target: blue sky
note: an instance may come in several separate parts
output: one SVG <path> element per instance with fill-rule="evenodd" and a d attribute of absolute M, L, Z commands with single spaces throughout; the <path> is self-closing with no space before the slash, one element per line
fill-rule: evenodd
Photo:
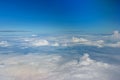
<path fill-rule="evenodd" d="M 89 32 L 109 32 L 113 30 L 119 30 L 120 15 L 119 4 L 120 2 L 117 0 L 0 0 L 0 30 L 23 30 L 37 32 L 45 32 L 64 31 L 73 31 L 77 30 Z"/>

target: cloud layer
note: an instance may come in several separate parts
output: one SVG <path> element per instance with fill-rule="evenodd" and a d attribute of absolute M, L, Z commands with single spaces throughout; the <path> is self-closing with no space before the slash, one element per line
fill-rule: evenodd
<path fill-rule="evenodd" d="M 78 35 L 80 34 L 74 35 L 69 35 L 45 36 L 45 37 L 37 35 L 23 36 L 0 36 L 0 80 L 118 80 L 120 79 L 119 74 L 120 74 L 119 70 L 120 71 L 119 67 L 120 67 L 119 63 L 120 59 L 119 51 L 120 45 L 120 34 L 118 31 L 114 31 L 114 33 L 110 35 Z"/>
<path fill-rule="evenodd" d="M 35 47 L 50 46 L 58 47 L 67 46 L 65 47 L 70 46 L 80 45 L 91 46 L 95 46 L 100 48 L 103 47 L 109 47 L 120 48 L 120 35 L 119 31 L 114 31 L 112 35 L 101 35 L 103 36 L 95 35 L 87 35 L 89 36 L 84 35 L 77 37 L 79 36 L 75 37 L 77 36 L 63 36 L 65 37 L 59 36 L 50 36 L 43 38 L 40 37 L 35 35 L 31 35 L 31 37 L 23 37 L 14 39 L 14 37 L 12 41 L 12 38 L 10 42 L 9 41 L 1 40 L 0 42 L 0 46 L 3 47 L 13 46 L 15 45 L 16 47 L 16 44 L 14 42 L 18 41 L 17 42 L 17 44 L 18 45 L 26 47 Z"/>
<path fill-rule="evenodd" d="M 117 71 L 115 71 L 115 66 L 105 63 L 93 60 L 94 59 L 89 58 L 89 56 L 88 54 L 84 54 L 81 58 L 80 56 L 80 60 L 79 64 L 76 60 L 72 60 L 61 65 L 59 64 L 62 60 L 62 57 L 59 55 L 51 54 L 53 55 L 43 55 L 27 54 L 29 55 L 25 55 L 13 56 L 8 58 L 1 61 L 0 62 L 0 80 L 113 80 L 113 77 L 116 80 L 120 80 L 117 78 L 120 78 L 119 76 L 115 76 L 114 74 L 117 74 Z M 110 73 L 113 72 L 115 73 Z"/>
<path fill-rule="evenodd" d="M 6 41 L 0 41 L 0 47 L 7 47 L 11 45 Z"/>

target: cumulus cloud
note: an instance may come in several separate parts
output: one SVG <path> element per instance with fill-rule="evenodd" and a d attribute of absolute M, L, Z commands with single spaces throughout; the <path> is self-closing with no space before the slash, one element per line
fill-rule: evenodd
<path fill-rule="evenodd" d="M 72 42 L 75 43 L 84 45 L 91 46 L 104 47 L 110 47 L 119 48 L 120 46 L 120 35 L 119 31 L 113 31 L 115 32 L 111 35 L 107 36 L 107 40 L 105 37 L 105 39 L 101 37 L 101 39 L 102 39 L 104 40 L 100 40 L 96 38 L 95 37 L 95 41 L 94 38 L 90 39 L 82 38 L 83 37 L 77 38 L 79 37 L 74 37 L 72 38 Z M 89 37 L 90 37 L 90 36 L 89 35 Z"/>
<path fill-rule="evenodd" d="M 114 80 L 110 77 L 112 76 L 115 80 L 119 80 L 119 76 L 114 76 L 114 74 L 116 74 L 115 70 L 114 70 L 116 67 L 112 65 L 105 63 L 94 60 L 90 58 L 88 54 L 84 54 L 81 58 L 80 56 L 80 62 L 78 63 L 74 60 L 72 60 L 62 65 L 59 65 L 59 62 L 62 61 L 62 56 L 53 54 L 49 55 L 45 55 L 29 54 L 27 55 L 22 55 L 10 57 L 1 61 L 0 62 L 0 79 L 3 80 Z M 115 73 L 111 73 L 112 70 Z"/>
<path fill-rule="evenodd" d="M 120 35 L 119 30 L 118 32 L 117 30 L 113 32 L 112 39 L 116 40 L 120 40 Z"/>
<path fill-rule="evenodd" d="M 104 41 L 102 40 L 94 41 L 83 38 L 81 38 L 73 37 L 72 40 L 74 43 L 77 43 L 85 45 L 92 46 L 103 47 L 104 43 Z"/>
<path fill-rule="evenodd" d="M 51 44 L 51 46 L 60 46 L 59 43 L 55 42 L 56 43 Z"/>
<path fill-rule="evenodd" d="M 13 54 L 14 55 L 10 54 L 13 53 L 15 51 L 13 49 L 9 54 L 9 49 L 7 52 L 8 54 L 6 55 L 0 54 L 0 80 L 118 80 L 120 79 L 119 75 L 120 73 L 119 64 L 116 65 L 104 62 L 105 61 L 101 62 L 90 58 L 90 54 L 86 53 L 82 56 L 80 56 L 81 54 L 84 50 L 80 52 L 80 50 L 75 49 L 74 51 L 74 46 L 69 48 L 65 48 L 63 46 L 81 45 L 94 46 L 100 47 L 120 47 L 119 34 L 118 30 L 117 32 L 116 30 L 113 35 L 107 35 L 108 40 L 111 39 L 112 41 L 114 36 L 114 41 L 112 42 L 111 40 L 110 42 L 103 38 L 103 35 L 101 36 L 92 35 L 92 37 L 88 35 L 89 36 L 84 36 L 84 35 L 77 37 L 73 37 L 72 39 L 72 36 L 68 37 L 64 36 L 51 37 L 51 36 L 43 38 L 38 37 L 40 36 L 33 35 L 27 38 L 23 37 L 21 38 L 13 39 L 13 36 L 11 40 L 7 40 L 13 43 L 11 44 L 16 44 L 12 47 L 16 47 L 17 44 L 18 46 L 19 45 L 21 49 L 21 46 L 30 47 L 32 49 L 31 47 L 33 47 L 37 48 L 34 50 L 36 50 L 37 54 L 35 54 L 29 53 L 24 55 L 23 53 L 19 54 L 19 55 L 15 53 L 15 55 Z M 35 47 L 40 47 L 38 46 L 54 46 L 56 47 L 61 46 L 60 48 L 56 50 L 56 48 L 52 47 L 47 47 L 47 52 L 45 47 L 43 51 L 43 52 L 46 51 L 46 53 L 50 51 L 51 54 L 42 54 L 40 50 L 44 48 L 38 48 Z M 0 46 L 4 47 L 9 46 L 9 43 L 8 42 L 1 39 L 3 41 L 0 41 Z M 88 49 L 86 50 L 89 50 L 84 52 L 88 52 L 90 51 L 92 52 L 97 52 L 97 50 L 93 51 L 91 51 L 93 49 Z M 110 51 L 101 51 L 99 50 L 98 51 L 102 52 L 103 52 L 103 54 L 99 54 L 101 55 L 105 55 L 104 52 L 108 52 Z M 52 52 L 53 51 L 53 53 L 58 52 L 58 53 L 62 53 L 64 54 L 52 54 Z M 18 53 L 23 52 L 18 49 L 15 52 L 18 51 Z M 4 53 L 7 51 L 4 51 L 0 53 Z M 119 57 L 117 54 L 117 59 L 119 59 Z M 96 53 L 94 53 L 93 56 L 95 56 L 98 54 L 94 55 Z M 106 55 L 108 55 L 113 56 L 109 54 L 105 54 Z M 73 50 L 68 51 L 70 50 L 68 49 L 73 49 Z M 72 55 L 71 54 L 71 53 L 76 53 Z M 85 49 L 88 47 L 83 48 Z M 105 49 L 101 48 L 105 50 L 107 49 Z M 68 50 L 66 51 L 65 51 L 66 49 Z M 71 52 L 70 53 L 70 54 L 67 53 Z M 77 56 L 77 60 L 76 57 L 76 55 Z M 7 38 L 2 38 L 5 39 Z M 12 49 L 14 48 L 9 48 Z M 29 49 L 24 49 L 27 50 Z M 55 52 L 54 51 L 52 50 L 55 50 Z M 37 52 L 40 51 L 39 53 Z M 112 53 L 115 51 L 111 52 Z M 67 52 L 65 53 L 62 52 Z M 67 57 L 65 56 L 68 55 Z M 68 58 L 69 56 L 69 60 Z"/>
<path fill-rule="evenodd" d="M 106 44 L 106 46 L 111 47 L 117 48 L 115 47 L 119 48 L 120 46 L 120 42 L 115 42 L 117 43 L 112 43 Z"/>
<path fill-rule="evenodd" d="M 77 42 L 84 43 L 89 42 L 87 39 L 74 37 L 72 38 L 73 42 Z"/>
<path fill-rule="evenodd" d="M 33 34 L 34 35 L 30 35 L 33 37 L 37 37 L 37 35 Z"/>
<path fill-rule="evenodd" d="M 6 41 L 0 41 L 0 47 L 7 47 L 11 45 Z"/>
<path fill-rule="evenodd" d="M 12 42 L 12 44 L 15 45 L 19 45 L 26 48 L 27 46 L 27 48 L 30 47 L 34 47 L 49 46 L 53 46 L 57 47 L 68 46 L 79 45 L 94 46 L 101 48 L 102 47 L 112 47 L 117 48 L 115 47 L 120 47 L 119 45 L 120 39 L 120 35 L 119 31 L 114 31 L 112 35 L 109 35 L 105 36 L 107 35 L 103 36 L 105 35 L 100 36 L 92 35 L 86 35 L 88 36 L 83 35 L 79 37 L 66 36 L 62 37 L 64 36 L 59 36 L 55 37 L 57 36 L 52 36 L 41 38 L 40 37 L 36 35 L 32 35 L 28 37 L 21 37 L 17 39 L 14 40 L 13 38 L 13 41 L 15 41 L 15 40 L 19 42 L 17 43 Z M 9 45 L 8 42 L 3 40 L 3 41 L 0 42 L 0 46 L 4 47 Z M 12 41 L 12 39 L 10 40 Z"/>
<path fill-rule="evenodd" d="M 25 41 L 23 43 L 25 44 L 22 44 L 29 47 L 31 47 L 29 46 L 34 47 L 47 46 L 52 46 L 59 47 L 60 46 L 59 42 L 53 41 L 52 42 L 48 40 L 44 39 L 36 38 L 24 38 L 21 40 Z"/>
<path fill-rule="evenodd" d="M 48 46 L 49 44 L 50 43 L 46 40 L 36 40 L 33 42 L 31 42 L 31 45 L 34 46 Z"/>
<path fill-rule="evenodd" d="M 25 44 L 23 45 L 35 47 L 44 46 L 49 46 L 50 43 L 46 40 L 44 39 L 32 38 L 23 38 L 23 41 L 25 41 Z"/>

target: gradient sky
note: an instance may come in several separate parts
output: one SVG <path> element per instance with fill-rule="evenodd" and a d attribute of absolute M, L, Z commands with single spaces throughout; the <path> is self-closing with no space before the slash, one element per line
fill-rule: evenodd
<path fill-rule="evenodd" d="M 39 32 L 45 32 L 64 31 L 73 31 L 77 30 L 78 31 L 97 32 L 108 32 L 114 30 L 120 30 L 119 24 L 120 20 L 120 1 L 118 0 L 0 0 L 0 30 L 19 30 Z"/>

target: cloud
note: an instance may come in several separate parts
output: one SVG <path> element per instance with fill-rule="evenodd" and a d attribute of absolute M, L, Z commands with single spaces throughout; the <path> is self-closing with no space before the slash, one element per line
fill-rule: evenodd
<path fill-rule="evenodd" d="M 116 47 L 120 48 L 120 42 L 115 42 L 117 43 L 112 43 L 106 44 L 106 46 L 111 47 L 117 48 Z"/>
<path fill-rule="evenodd" d="M 59 43 L 55 42 L 56 43 L 51 44 L 51 46 L 60 46 Z"/>
<path fill-rule="evenodd" d="M 48 46 L 49 44 L 50 43 L 46 40 L 34 40 L 36 41 L 32 42 L 31 43 L 32 46 L 37 46 L 35 47 L 40 46 Z"/>
<path fill-rule="evenodd" d="M 83 38 L 81 38 L 73 37 L 72 40 L 72 42 L 81 44 L 91 46 L 103 47 L 104 43 L 104 41 L 102 40 L 94 41 Z"/>
<path fill-rule="evenodd" d="M 111 80 L 116 79 L 114 80 L 119 80 L 120 77 L 113 75 L 117 73 L 116 71 L 116 67 L 107 63 L 97 61 L 90 58 L 88 54 L 84 54 L 81 58 L 80 56 L 80 61 L 78 64 L 76 60 L 72 60 L 62 65 L 59 64 L 60 61 L 62 61 L 62 56 L 53 54 L 49 55 L 45 54 L 40 55 L 36 54 L 29 54 L 27 55 L 23 55 L 13 56 L 6 59 L 4 59 L 1 61 L 0 62 L 0 79 L 3 80 Z"/>
<path fill-rule="evenodd" d="M 32 34 L 34 35 L 30 35 L 33 37 L 37 37 L 39 35 Z"/>
<path fill-rule="evenodd" d="M 120 40 L 120 35 L 119 30 L 118 32 L 117 30 L 113 32 L 112 37 L 113 40 Z"/>
<path fill-rule="evenodd" d="M 72 38 L 73 42 L 78 42 L 83 43 L 90 42 L 88 40 L 83 38 L 78 38 L 74 37 Z"/>
<path fill-rule="evenodd" d="M 101 38 L 101 40 L 98 39 L 97 36 L 94 36 L 94 37 L 93 36 L 92 37 L 91 36 L 89 36 L 89 39 L 86 39 L 87 37 L 86 38 L 82 38 L 82 37 L 79 38 L 78 37 L 73 37 L 72 40 L 73 43 L 76 43 L 81 45 L 82 44 L 82 45 L 87 45 L 87 46 L 97 46 L 97 47 L 114 47 L 114 48 L 120 48 L 120 34 L 119 31 L 114 31 L 112 35 L 110 35 L 104 38 L 104 36 L 100 36 L 99 38 Z M 91 38 L 90 38 L 91 37 Z M 103 39 L 103 40 L 102 40 Z"/>
<path fill-rule="evenodd" d="M 33 38 L 22 38 L 22 40 L 23 42 L 21 43 L 25 43 L 22 45 L 29 47 L 34 47 L 47 46 L 52 46 L 57 47 L 61 46 L 59 42 L 57 41 L 52 41 L 52 42 L 48 40 L 35 37 L 36 38 L 31 37 Z"/>
<path fill-rule="evenodd" d="M 114 48 L 118 47 L 116 48 L 120 47 L 119 45 L 120 39 L 120 35 L 119 31 L 113 31 L 115 32 L 111 35 L 100 35 L 102 36 L 98 35 L 99 36 L 93 35 L 83 35 L 78 37 L 66 36 L 54 36 L 42 37 L 42 38 L 34 34 L 34 35 L 27 37 L 19 37 L 18 39 L 16 38 L 17 39 L 11 39 L 11 41 L 12 43 L 9 44 L 14 44 L 11 46 L 17 45 L 23 48 L 24 46 L 25 48 L 28 47 L 26 48 L 31 47 L 35 47 L 50 46 L 58 47 L 67 46 L 65 47 L 69 46 L 78 45 L 95 46 L 100 48 L 103 47 L 114 47 Z M 2 42 L 1 41 L 0 46 L 7 46 L 9 45 L 8 42 Z M 12 40 L 15 41 L 15 40 L 19 42 L 17 43 L 16 43 L 12 42 L 13 41 Z"/>
<path fill-rule="evenodd" d="M 7 47 L 11 45 L 6 41 L 0 41 L 0 47 Z"/>
<path fill-rule="evenodd" d="M 13 37 L 8 40 L 9 41 L 10 40 L 10 42 L 9 43 L 8 42 L 1 39 L 2 41 L 0 41 L 0 46 L 6 47 L 6 46 L 10 46 L 11 44 L 13 44 L 14 49 L 17 49 L 15 48 L 17 44 L 18 46 L 22 47 L 25 46 L 25 47 L 30 47 L 30 48 L 24 50 L 33 49 L 31 47 L 36 47 L 44 46 L 55 46 L 55 47 L 61 46 L 62 48 L 60 48 L 56 50 L 55 48 L 52 47 L 52 51 L 50 52 L 51 54 L 42 54 L 41 52 L 43 52 L 45 51 L 49 53 L 49 50 L 51 50 L 51 47 L 47 48 L 48 50 L 46 51 L 46 48 L 41 48 L 41 49 L 38 48 L 36 49 L 35 48 L 36 52 L 38 52 L 38 49 L 39 49 L 40 52 L 35 54 L 34 52 L 33 54 L 28 53 L 24 55 L 23 53 L 19 54 L 18 56 L 16 52 L 15 55 L 11 53 L 14 53 L 14 50 L 9 53 L 9 50 L 6 52 L 9 53 L 9 54 L 6 55 L 0 54 L 0 80 L 119 80 L 120 78 L 119 74 L 120 74 L 119 70 L 120 71 L 119 67 L 120 67 L 119 64 L 117 66 L 106 62 L 104 62 L 104 59 L 103 62 L 90 58 L 90 55 L 88 53 L 86 53 L 82 56 L 79 57 L 78 54 L 81 55 L 81 52 L 84 52 L 84 50 L 86 50 L 87 47 L 83 48 L 83 49 L 85 49 L 82 51 L 81 50 L 77 50 L 74 46 L 73 47 L 64 48 L 63 46 L 72 46 L 72 45 L 76 45 L 97 46 L 97 47 L 120 47 L 120 41 L 116 39 L 119 39 L 118 35 L 119 33 L 118 32 L 115 32 L 113 35 L 106 35 L 110 37 L 107 37 L 108 39 L 114 40 L 111 38 L 112 37 L 114 36 L 114 39 L 118 41 L 111 41 L 110 42 L 105 39 L 104 39 L 104 35 L 101 36 L 91 35 L 84 36 L 84 35 L 78 37 L 73 37 L 73 38 L 70 36 L 67 37 L 65 36 L 57 36 L 52 37 L 50 35 L 49 38 L 48 37 L 42 38 L 41 37 L 34 35 L 26 38 L 26 37 L 20 37 L 16 39 L 16 37 Z M 104 54 L 104 52 L 109 52 L 109 48 L 108 51 L 100 51 L 100 50 L 107 50 L 103 48 L 97 51 L 97 50 L 94 51 L 91 51 L 92 49 L 91 48 L 87 49 L 85 52 L 89 52 L 89 50 L 92 52 L 98 52 L 98 54 L 95 53 L 93 53 L 93 56 L 95 56 L 99 54 L 99 51 L 100 51 L 100 53 L 103 52 L 103 54 L 100 54 L 100 55 L 109 55 L 109 56 L 113 56 L 109 54 L 108 53 Z M 61 54 L 52 54 L 53 51 L 55 53 L 55 52 L 61 53 Z M 117 59 L 120 59 L 119 56 L 117 55 Z M 18 53 L 23 52 L 18 49 L 19 52 Z M 66 58 L 66 55 L 71 55 Z M 45 49 L 44 51 L 41 51 L 41 49 Z M 70 52 L 70 53 L 75 53 L 75 54 L 68 54 Z M 74 49 L 69 51 L 69 49 Z M 5 53 L 5 51 L 0 53 Z M 113 53 L 114 51 L 109 53 Z M 10 49 L 13 49 L 13 48 L 10 48 Z M 77 56 L 77 59 L 76 59 L 76 56 Z M 80 48 L 82 48 L 81 46 Z M 95 48 L 96 50 L 97 48 Z M 66 51 L 66 49 L 68 50 Z M 32 50 L 30 50 L 31 52 Z M 53 50 L 55 50 L 55 52 Z M 59 50 L 61 51 L 59 52 Z M 65 50 L 64 52 L 63 50 Z M 65 56 L 63 54 L 65 54 Z M 71 58 L 70 56 L 72 56 Z M 67 59 L 69 57 L 69 59 Z M 19 47 L 16 47 L 19 48 Z M 116 56 L 116 55 L 113 55 Z M 63 64 L 60 64 L 63 63 Z"/>
<path fill-rule="evenodd" d="M 24 47 L 25 46 L 31 47 L 29 46 L 34 47 L 45 46 L 49 46 L 50 44 L 47 40 L 43 39 L 35 38 L 25 38 L 21 39 L 26 42 L 22 42 L 24 43 Z"/>

